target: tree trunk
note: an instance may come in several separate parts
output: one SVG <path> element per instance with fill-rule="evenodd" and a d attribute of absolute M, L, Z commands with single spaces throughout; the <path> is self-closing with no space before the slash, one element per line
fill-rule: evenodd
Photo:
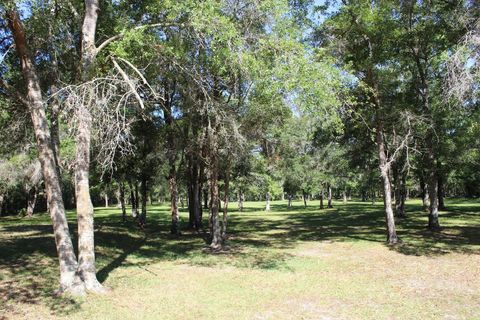
<path fill-rule="evenodd" d="M 78 271 L 88 290 L 96 291 L 101 289 L 101 285 L 96 278 L 94 243 L 94 216 L 93 205 L 91 201 L 89 186 L 90 145 L 91 129 L 91 116 L 86 108 L 81 108 L 77 112 L 77 117 L 79 120 L 77 123 L 76 146 L 76 164 L 75 168 L 76 190 L 76 209 L 78 225 L 79 261 Z"/>
<path fill-rule="evenodd" d="M 27 206 L 27 215 L 28 217 L 32 217 L 34 212 L 35 207 L 37 198 L 37 187 L 35 186 L 31 188 L 28 193 Z"/>
<path fill-rule="evenodd" d="M 387 228 L 387 240 L 388 244 L 395 244 L 398 242 L 398 238 L 396 232 L 395 222 L 391 202 L 391 185 L 389 175 L 389 166 L 387 160 L 383 137 L 382 133 L 383 131 L 383 127 L 380 121 L 378 119 L 376 138 L 378 148 L 379 156 L 379 167 L 383 183 L 383 191 L 384 205 Z"/>
<path fill-rule="evenodd" d="M 444 201 L 445 198 L 444 181 L 442 172 L 439 172 L 438 181 L 438 192 L 439 210 L 445 211 L 446 209 Z"/>
<path fill-rule="evenodd" d="M 90 195 L 89 184 L 89 177 L 92 115 L 91 117 L 88 105 L 80 105 L 76 111 L 77 129 L 75 138 L 76 142 L 76 164 L 75 168 L 76 190 L 76 202 L 78 226 L 79 259 L 78 272 L 88 291 L 103 291 L 103 286 L 97 281 L 96 274 L 94 244 L 94 213 Z M 85 0 L 85 14 L 82 29 L 82 53 L 81 57 L 82 71 L 82 81 L 87 81 L 90 77 L 90 70 L 96 54 L 95 41 L 96 26 L 99 10 L 100 10 L 98 0 Z"/>
<path fill-rule="evenodd" d="M 320 195 L 320 209 L 324 209 L 324 192 L 322 188 Z"/>
<path fill-rule="evenodd" d="M 133 218 L 137 218 L 138 214 L 138 190 L 136 182 L 135 183 L 135 187 L 133 186 L 131 182 L 129 182 L 131 205 L 131 213 Z"/>
<path fill-rule="evenodd" d="M 428 211 L 430 206 L 430 198 L 428 189 L 428 185 L 425 182 L 423 178 L 421 178 L 420 181 L 420 186 L 422 193 L 422 201 L 423 209 L 426 211 Z"/>
<path fill-rule="evenodd" d="M 119 201 L 121 206 L 122 214 L 122 221 L 125 222 L 126 222 L 126 214 L 125 195 L 125 187 L 123 182 L 119 182 Z"/>
<path fill-rule="evenodd" d="M 224 195 L 224 203 L 223 214 L 222 235 L 222 240 L 224 243 L 227 238 L 227 232 L 228 214 L 229 196 L 230 174 L 230 159 L 228 159 L 227 162 L 227 166 L 225 174 Z"/>
<path fill-rule="evenodd" d="M 343 204 L 347 204 L 347 193 L 345 189 L 342 191 L 343 200 Z"/>
<path fill-rule="evenodd" d="M 5 198 L 3 194 L 0 194 L 0 217 L 2 216 L 3 210 L 4 200 Z"/>
<path fill-rule="evenodd" d="M 109 198 L 107 193 L 104 193 L 105 208 L 108 208 L 109 206 Z"/>
<path fill-rule="evenodd" d="M 139 224 L 142 229 L 145 228 L 146 225 L 147 209 L 148 193 L 147 178 L 143 175 L 141 182 L 141 216 L 140 214 Z"/>
<path fill-rule="evenodd" d="M 328 196 L 328 202 L 327 207 L 329 208 L 333 208 L 332 201 L 332 189 L 330 185 L 331 184 L 327 184 Z"/>
<path fill-rule="evenodd" d="M 41 164 L 47 196 L 47 201 L 52 221 L 60 268 L 60 285 L 59 292 L 69 291 L 75 294 L 83 294 L 83 287 L 76 274 L 78 264 L 71 239 L 63 202 L 59 176 L 56 165 L 54 152 L 44 106 L 39 80 L 27 48 L 24 29 L 17 12 L 10 9 L 7 13 L 8 24 L 13 36 L 18 57 L 20 58 L 23 77 L 26 82 L 28 105 L 32 120 L 38 152 L 38 156 Z"/>
<path fill-rule="evenodd" d="M 238 208 L 240 212 L 243 212 L 244 207 L 243 202 L 244 204 L 244 197 L 242 192 L 240 190 L 238 193 Z"/>
<path fill-rule="evenodd" d="M 288 208 L 290 209 L 292 206 L 292 196 L 290 193 L 288 196 Z"/>
<path fill-rule="evenodd" d="M 268 212 L 270 211 L 270 196 L 271 198 L 270 192 L 267 192 L 266 195 L 266 204 L 265 211 Z"/>
<path fill-rule="evenodd" d="M 220 250 L 222 247 L 222 241 L 220 224 L 219 217 L 219 204 L 220 200 L 219 196 L 218 177 L 218 151 L 217 130 L 213 129 L 209 126 L 208 130 L 209 154 L 210 165 L 209 170 L 210 196 L 210 205 L 211 237 L 211 241 L 210 248 L 213 250 Z"/>
<path fill-rule="evenodd" d="M 306 207 L 307 209 L 307 196 L 304 190 L 302 190 L 302 195 L 305 209 Z"/>
<path fill-rule="evenodd" d="M 208 188 L 203 188 L 203 195 L 204 205 L 204 209 L 209 209 L 209 204 L 208 206 L 209 201 L 208 196 Z"/>
<path fill-rule="evenodd" d="M 168 179 L 169 188 L 170 192 L 171 214 L 171 234 L 179 234 L 179 220 L 178 197 L 178 193 L 176 177 L 176 170 L 174 165 L 172 165 Z"/>

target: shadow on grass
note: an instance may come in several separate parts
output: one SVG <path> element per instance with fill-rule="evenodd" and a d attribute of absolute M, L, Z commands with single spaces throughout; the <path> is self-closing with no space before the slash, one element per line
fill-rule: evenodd
<path fill-rule="evenodd" d="M 143 266 L 159 261 L 177 261 L 202 266 L 231 265 L 236 267 L 272 270 L 289 270 L 287 262 L 292 256 L 286 249 L 294 248 L 300 242 L 316 241 L 347 242 L 365 241 L 375 243 L 385 243 L 385 225 L 382 206 L 359 202 L 353 202 L 346 205 L 337 205 L 332 209 L 319 210 L 317 204 L 305 208 L 297 203 L 290 209 L 284 204 L 273 203 L 270 212 L 263 212 L 263 204 L 258 203 L 241 213 L 232 208 L 229 220 L 229 237 L 226 250 L 214 256 L 206 250 L 205 235 L 186 231 L 179 237 L 169 235 L 169 210 L 164 207 L 153 207 L 149 210 L 147 230 L 142 231 L 131 221 L 122 224 L 119 209 L 97 209 L 95 221 L 98 280 L 102 282 L 107 280 L 112 271 L 122 266 Z M 29 220 L 10 218 L 6 224 L 0 219 L 0 305 L 20 303 L 48 305 L 54 313 L 69 313 L 81 307 L 76 301 L 52 296 L 57 285 L 58 267 L 52 229 L 43 215 Z M 436 255 L 456 252 L 471 254 L 479 254 L 480 236 L 480 204 L 459 201 L 447 204 L 449 211 L 441 213 L 440 217 L 443 228 L 440 232 L 432 232 L 426 229 L 427 215 L 418 203 L 410 203 L 407 207 L 408 217 L 397 221 L 398 232 L 403 244 L 389 248 L 405 255 Z M 186 226 L 187 213 L 182 212 L 182 226 Z M 76 230 L 76 223 L 70 223 L 71 230 Z M 69 219 L 74 222 L 74 215 L 70 212 Z M 74 231 L 74 243 L 77 236 Z"/>

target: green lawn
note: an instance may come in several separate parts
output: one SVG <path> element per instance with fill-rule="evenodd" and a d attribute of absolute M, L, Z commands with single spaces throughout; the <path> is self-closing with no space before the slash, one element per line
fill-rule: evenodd
<path fill-rule="evenodd" d="M 113 289 L 108 295 L 91 295 L 77 301 L 52 295 L 57 285 L 57 261 L 49 217 L 37 214 L 34 218 L 0 217 L 0 318 L 137 319 L 480 319 L 480 205 L 479 201 L 447 200 L 448 211 L 441 213 L 442 232 L 432 233 L 426 229 L 427 219 L 418 201 L 410 201 L 407 206 L 408 218 L 397 221 L 400 246 L 386 247 L 382 205 L 358 202 L 334 203 L 335 209 L 319 210 L 317 201 L 304 210 L 301 202 L 295 202 L 292 209 L 288 210 L 285 202 L 272 202 L 272 212 L 263 213 L 263 203 L 246 203 L 246 212 L 235 212 L 236 203 L 230 217 L 230 237 L 227 250 L 219 254 L 208 253 L 203 235 L 186 232 L 177 238 L 169 235 L 168 207 L 156 206 L 149 208 L 147 231 L 141 231 L 132 223 L 122 224 L 119 209 L 96 209 L 96 237 L 98 278 L 107 286 Z M 76 229 L 74 213 L 69 212 L 71 231 Z M 184 226 L 188 215 L 183 209 L 182 222 Z"/>

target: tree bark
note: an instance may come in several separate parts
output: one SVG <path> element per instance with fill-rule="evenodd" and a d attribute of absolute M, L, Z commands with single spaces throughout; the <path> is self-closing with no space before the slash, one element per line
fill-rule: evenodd
<path fill-rule="evenodd" d="M 76 200 L 78 227 L 79 257 L 78 273 L 84 282 L 87 290 L 94 291 L 103 291 L 103 287 L 98 281 L 96 277 L 94 242 L 94 214 L 89 187 L 89 177 L 92 117 L 88 105 L 80 105 L 76 111 L 77 128 L 76 135 L 76 164 L 75 168 L 76 190 Z M 98 0 L 85 0 L 85 14 L 82 27 L 81 63 L 82 67 L 81 73 L 82 77 L 82 81 L 86 81 L 90 78 L 91 68 L 96 54 L 95 41 L 96 25 L 100 8 Z"/>
<path fill-rule="evenodd" d="M 387 226 L 387 240 L 388 244 L 396 244 L 398 241 L 392 207 L 391 192 L 391 185 L 389 175 L 389 166 L 387 162 L 387 158 L 383 138 L 383 126 L 380 119 L 376 121 L 378 121 L 377 125 L 376 140 L 378 148 L 379 158 L 379 167 L 383 183 L 383 193 L 385 214 Z"/>
<path fill-rule="evenodd" d="M 342 191 L 343 200 L 343 204 L 347 204 L 347 193 L 345 189 Z"/>
<path fill-rule="evenodd" d="M 302 195 L 305 209 L 306 207 L 307 209 L 307 195 L 304 190 L 302 190 Z"/>
<path fill-rule="evenodd" d="M 59 292 L 69 291 L 76 294 L 83 294 L 83 287 L 76 274 L 78 264 L 74 250 L 65 213 L 60 182 L 56 165 L 54 153 L 39 81 L 35 68 L 27 48 L 24 29 L 17 12 L 10 9 L 7 13 L 8 24 L 13 36 L 17 53 L 21 63 L 23 77 L 26 82 L 28 105 L 32 120 L 45 186 L 50 215 L 52 220 L 60 268 L 60 285 Z"/>

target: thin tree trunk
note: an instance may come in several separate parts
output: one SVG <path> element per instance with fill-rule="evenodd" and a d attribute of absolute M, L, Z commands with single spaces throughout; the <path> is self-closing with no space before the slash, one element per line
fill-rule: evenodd
<path fill-rule="evenodd" d="M 125 187 L 123 182 L 119 182 L 119 199 L 121 207 L 122 213 L 122 221 L 125 222 L 126 222 L 126 214 L 125 195 Z"/>
<path fill-rule="evenodd" d="M 242 192 L 240 190 L 238 193 L 238 208 L 240 212 L 243 212 L 244 207 L 243 202 L 244 204 L 244 197 Z"/>
<path fill-rule="evenodd" d="M 387 242 L 390 244 L 395 244 L 398 242 L 398 238 L 396 232 L 394 217 L 391 202 L 392 204 L 391 195 L 391 185 L 389 175 L 389 170 L 382 133 L 383 127 L 380 120 L 378 120 L 376 138 L 378 148 L 379 156 L 379 166 L 381 175 L 383 182 L 383 193 L 385 214 L 387 226 Z"/>
<path fill-rule="evenodd" d="M 179 220 L 178 197 L 178 193 L 176 177 L 176 168 L 172 165 L 168 179 L 169 188 L 170 192 L 171 214 L 171 234 L 179 234 Z"/>
<path fill-rule="evenodd" d="M 306 207 L 307 209 L 307 196 L 304 190 L 302 190 L 302 195 L 305 209 Z"/>
<path fill-rule="evenodd" d="M 322 188 L 320 195 L 320 209 L 324 209 L 324 191 Z"/>
<path fill-rule="evenodd" d="M 203 191 L 204 208 L 205 209 L 209 209 L 209 204 L 208 206 L 209 201 L 208 194 L 208 187 L 206 188 L 204 188 Z"/>
<path fill-rule="evenodd" d="M 332 189 L 330 185 L 330 184 L 327 185 L 328 195 L 328 202 L 327 207 L 329 208 L 333 208 L 332 201 Z"/>
<path fill-rule="evenodd" d="M 443 175 L 441 171 L 439 171 L 438 182 L 438 192 L 439 210 L 445 211 L 446 209 L 444 200 L 445 198 L 444 182 Z"/>
<path fill-rule="evenodd" d="M 28 217 L 32 217 L 34 212 L 35 207 L 37 198 L 37 187 L 35 186 L 31 188 L 28 193 L 27 206 L 27 215 Z"/>
<path fill-rule="evenodd" d="M 0 194 L 0 217 L 2 216 L 3 210 L 4 201 L 5 197 L 4 194 Z"/>
<path fill-rule="evenodd" d="M 107 193 L 104 194 L 105 208 L 108 208 L 109 206 L 109 198 Z"/>
<path fill-rule="evenodd" d="M 217 130 L 213 129 L 209 126 L 208 130 L 209 130 L 208 138 L 209 146 L 209 155 L 210 165 L 209 172 L 210 194 L 210 210 L 211 232 L 211 242 L 210 246 L 212 250 L 220 250 L 222 247 L 222 241 L 220 224 L 219 217 L 219 204 L 220 200 L 219 196 L 218 177 L 218 151 Z"/>
<path fill-rule="evenodd" d="M 65 212 L 58 172 L 56 165 L 54 152 L 44 106 L 39 80 L 27 48 L 24 29 L 17 12 L 10 9 L 7 13 L 8 24 L 13 36 L 18 57 L 20 58 L 23 77 L 26 83 L 28 106 L 31 115 L 39 157 L 42 169 L 50 214 L 52 221 L 60 268 L 60 285 L 59 292 L 69 291 L 75 294 L 83 294 L 83 287 L 81 282 L 76 275 L 78 265 L 71 238 Z"/>
<path fill-rule="evenodd" d="M 342 192 L 343 200 L 343 204 L 347 204 L 347 195 L 346 190 L 345 188 Z"/>
<path fill-rule="evenodd" d="M 129 182 L 131 205 L 131 213 L 133 218 L 137 218 L 138 214 L 138 205 L 137 198 L 135 194 L 136 189 L 137 191 L 137 186 L 135 181 L 135 189 L 133 186 L 131 182 Z"/>
<path fill-rule="evenodd" d="M 140 226 L 142 229 L 145 228 L 146 224 L 147 210 L 148 190 L 147 185 L 147 180 L 145 176 L 142 177 L 141 186 L 141 198 L 142 202 L 140 219 L 139 220 Z"/>
<path fill-rule="evenodd" d="M 292 195 L 289 194 L 288 197 L 288 208 L 290 209 L 292 206 Z"/>
<path fill-rule="evenodd" d="M 265 211 L 268 212 L 270 211 L 270 196 L 271 198 L 270 192 L 267 192 L 266 195 L 266 204 Z"/>
<path fill-rule="evenodd" d="M 227 238 L 227 234 L 228 214 L 229 197 L 230 175 L 230 159 L 228 159 L 227 162 L 227 166 L 225 174 L 224 195 L 224 203 L 223 214 L 222 235 L 222 240 L 224 243 Z"/>

